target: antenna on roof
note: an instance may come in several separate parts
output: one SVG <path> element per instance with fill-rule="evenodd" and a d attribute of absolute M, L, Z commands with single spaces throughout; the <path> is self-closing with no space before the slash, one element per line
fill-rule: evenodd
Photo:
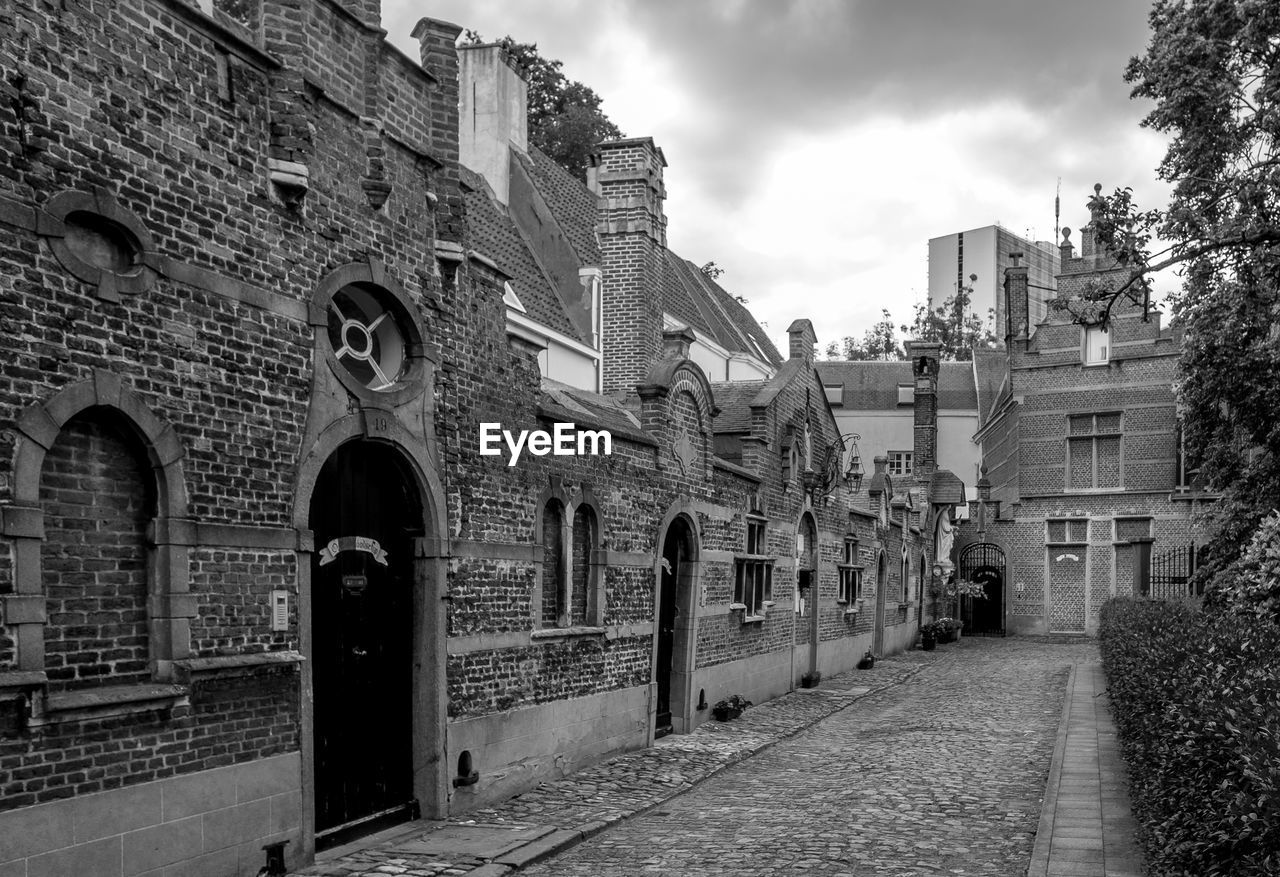
<path fill-rule="evenodd" d="M 1061 177 L 1057 178 L 1057 188 L 1055 194 L 1055 221 L 1054 242 L 1058 241 L 1060 234 L 1059 222 L 1060 216 L 1060 199 Z"/>

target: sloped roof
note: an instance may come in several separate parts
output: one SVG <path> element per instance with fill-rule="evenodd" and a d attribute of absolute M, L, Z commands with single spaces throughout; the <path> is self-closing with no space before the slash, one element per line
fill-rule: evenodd
<path fill-rule="evenodd" d="M 479 174 L 460 166 L 471 244 L 478 252 L 492 260 L 511 277 L 511 285 L 531 318 L 548 327 L 580 341 L 584 340 L 566 314 L 561 301 L 504 209 L 494 201 L 487 184 Z"/>
<path fill-rule="evenodd" d="M 543 394 L 540 407 L 544 412 L 562 417 L 568 415 L 575 423 L 580 419 L 594 426 L 607 428 L 633 441 L 653 442 L 653 438 L 644 432 L 637 417 L 616 399 L 587 391 L 544 377 L 541 382 Z"/>
<path fill-rule="evenodd" d="M 716 433 L 739 432 L 749 432 L 751 425 L 751 403 L 760 392 L 768 385 L 769 381 L 757 380 L 755 381 L 715 382 L 711 384 L 713 396 L 719 411 L 714 421 L 713 429 Z"/>
<path fill-rule="evenodd" d="M 979 428 L 985 425 L 995 405 L 1007 372 L 1006 363 L 1006 354 L 1004 350 L 974 350 L 974 366 L 978 402 Z"/>
<path fill-rule="evenodd" d="M 843 390 L 840 405 L 845 410 L 898 410 L 898 385 L 914 383 L 911 361 L 818 361 L 815 365 L 824 385 L 842 384 Z M 977 410 L 978 401 L 971 362 L 940 362 L 937 405 L 940 410 Z"/>
<path fill-rule="evenodd" d="M 476 248 L 513 277 L 512 284 L 531 317 L 578 340 L 587 341 L 575 329 L 542 266 L 538 254 L 532 254 L 503 207 L 495 202 L 480 175 L 461 167 L 468 213 Z M 748 354 L 777 367 L 784 359 L 746 307 L 691 263 L 667 249 L 660 291 L 665 311 L 704 334 L 729 351 Z M 525 170 L 582 265 L 600 266 L 602 260 L 596 230 L 599 200 L 591 190 L 536 147 L 530 145 L 527 157 L 513 149 L 513 158 Z"/>
<path fill-rule="evenodd" d="M 557 217 L 562 228 L 584 265 L 600 265 L 601 258 L 595 231 L 598 198 L 582 182 L 556 163 L 535 146 L 530 145 L 528 157 L 513 152 L 530 173 L 538 190 Z"/>
<path fill-rule="evenodd" d="M 767 334 L 743 305 L 690 262 L 667 249 L 662 288 L 664 310 L 683 322 L 702 332 L 730 351 L 747 353 L 777 366 L 783 359 Z M 529 170 L 536 186 L 585 265 L 600 265 L 601 259 L 596 230 L 598 197 L 580 181 L 535 147 L 530 146 L 528 158 L 516 156 Z"/>

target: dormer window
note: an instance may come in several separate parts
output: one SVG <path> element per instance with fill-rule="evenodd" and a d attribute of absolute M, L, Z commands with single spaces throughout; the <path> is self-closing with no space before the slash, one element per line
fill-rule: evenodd
<path fill-rule="evenodd" d="M 914 384 L 898 384 L 898 405 L 913 405 L 914 401 Z"/>
<path fill-rule="evenodd" d="M 1099 324 L 1084 326 L 1083 349 L 1083 365 L 1096 365 L 1108 363 L 1110 343 L 1109 336 L 1109 327 Z"/>
<path fill-rule="evenodd" d="M 843 384 L 824 385 L 824 393 L 829 404 L 834 407 L 840 407 L 842 404 L 843 390 Z"/>

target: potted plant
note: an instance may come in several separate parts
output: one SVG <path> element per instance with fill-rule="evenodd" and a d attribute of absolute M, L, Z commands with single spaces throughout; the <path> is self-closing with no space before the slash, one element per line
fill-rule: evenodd
<path fill-rule="evenodd" d="M 949 643 L 954 641 L 955 637 L 955 620 L 949 616 L 941 618 L 934 622 L 934 626 L 936 633 L 937 641 L 941 643 Z"/>
<path fill-rule="evenodd" d="M 921 636 L 921 646 L 924 651 L 932 651 L 936 649 L 937 639 L 937 633 L 934 624 L 930 623 L 922 626 L 920 630 Z"/>
<path fill-rule="evenodd" d="M 716 703 L 712 708 L 712 713 L 718 721 L 727 721 L 739 717 L 752 703 L 740 694 L 735 694 Z"/>

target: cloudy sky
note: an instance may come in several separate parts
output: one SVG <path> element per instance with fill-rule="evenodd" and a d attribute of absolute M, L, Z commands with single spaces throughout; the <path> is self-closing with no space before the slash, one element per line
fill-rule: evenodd
<path fill-rule="evenodd" d="M 1148 105 L 1131 99 L 1121 74 L 1128 59 L 1148 43 L 1145 0 L 682 0 L 383 0 L 383 23 L 395 43 L 417 58 L 409 32 L 421 15 L 453 21 L 492 40 L 508 34 L 563 62 L 565 75 L 589 85 L 603 98 L 603 109 L 628 136 L 652 136 L 667 156 L 669 246 L 698 265 L 712 259 L 726 271 L 720 283 L 748 299 L 753 312 L 780 342 L 791 319 L 812 318 L 822 345 L 844 335 L 860 335 L 886 307 L 902 323 L 927 291 L 927 239 L 993 223 L 1041 239 L 1053 238 L 1055 188 L 1061 178 L 1061 224 L 1075 229 L 1085 223 L 1093 184 L 1132 187 L 1140 206 L 1162 206 L 1168 193 L 1154 173 L 1165 147 L 1162 136 L 1138 127 Z"/>

